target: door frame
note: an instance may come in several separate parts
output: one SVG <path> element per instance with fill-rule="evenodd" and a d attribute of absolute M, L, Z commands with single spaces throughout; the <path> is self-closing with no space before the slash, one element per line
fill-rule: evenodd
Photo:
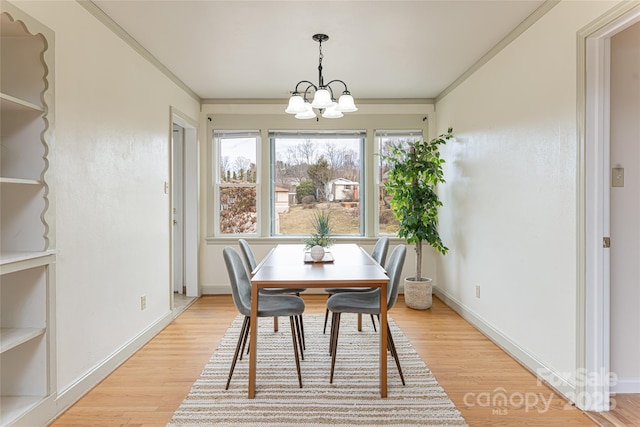
<path fill-rule="evenodd" d="M 579 142 L 578 159 L 578 242 L 577 337 L 576 390 L 575 403 L 582 410 L 601 412 L 610 410 L 610 390 L 611 384 L 610 361 L 610 281 L 609 250 L 603 247 L 603 237 L 609 237 L 610 222 L 609 125 L 609 104 L 610 38 L 640 20 L 640 2 L 623 2 L 578 32 L 578 89 L 577 93 L 578 109 L 578 138 Z"/>
<path fill-rule="evenodd" d="M 186 284 L 184 266 L 184 251 L 185 241 L 183 228 L 184 224 L 183 218 L 185 205 L 183 198 L 185 191 L 183 180 L 185 175 L 184 171 L 185 167 L 184 163 L 185 143 L 185 128 L 173 122 L 172 149 L 172 174 L 171 185 L 172 220 L 173 226 L 172 230 L 173 236 L 173 261 L 171 264 L 173 268 L 173 292 L 186 295 Z"/>
<path fill-rule="evenodd" d="M 183 265 L 187 297 L 200 297 L 200 291 L 198 276 L 198 235 L 199 189 L 198 185 L 199 179 L 199 163 L 197 130 L 198 126 L 197 121 L 190 118 L 174 107 L 170 107 L 170 130 L 172 136 L 174 123 L 184 129 L 183 189 L 183 236 L 184 240 Z M 173 191 L 180 191 L 173 188 L 174 174 L 173 138 L 171 138 L 169 167 L 170 173 L 169 197 L 170 251 L 170 274 L 171 310 L 173 306 L 174 279 L 173 275 L 174 267 L 174 239 L 175 241 L 173 222 Z"/>

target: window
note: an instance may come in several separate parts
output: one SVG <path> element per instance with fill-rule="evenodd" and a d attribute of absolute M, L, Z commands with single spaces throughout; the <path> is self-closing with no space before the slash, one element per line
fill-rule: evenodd
<path fill-rule="evenodd" d="M 270 133 L 272 160 L 272 235 L 305 235 L 312 232 L 311 218 L 315 210 L 322 209 L 327 211 L 331 217 L 332 235 L 363 235 L 362 210 L 364 203 L 362 160 L 364 149 L 365 133 L 357 131 L 329 131 L 325 132 L 279 131 Z"/>
<path fill-rule="evenodd" d="M 256 234 L 258 222 L 257 213 L 257 181 L 258 173 L 256 156 L 259 139 L 259 131 L 214 131 L 215 153 L 215 162 L 219 166 L 215 169 L 215 189 L 219 214 L 215 219 L 217 235 L 242 234 Z"/>
<path fill-rule="evenodd" d="M 384 187 L 384 184 L 389 167 L 382 158 L 378 156 L 379 167 L 378 180 L 378 232 L 382 235 L 386 234 L 396 235 L 398 230 L 398 222 L 389 203 L 391 196 Z M 378 130 L 376 133 L 376 142 L 378 153 L 382 155 L 389 153 L 390 148 L 395 145 L 403 145 L 412 141 L 422 140 L 422 130 L 402 131 L 394 131 Z"/>

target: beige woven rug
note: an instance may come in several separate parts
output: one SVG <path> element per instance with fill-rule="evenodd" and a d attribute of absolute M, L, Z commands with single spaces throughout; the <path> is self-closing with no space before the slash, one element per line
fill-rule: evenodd
<path fill-rule="evenodd" d="M 368 317 L 363 318 L 363 332 L 357 332 L 355 315 L 342 314 L 334 383 L 329 385 L 330 358 L 328 351 L 329 334 L 322 335 L 323 314 L 304 314 L 306 343 L 305 360 L 301 362 L 303 389 L 298 386 L 288 318 L 280 318 L 279 332 L 273 333 L 273 320 L 269 318 L 260 319 L 256 387 L 256 399 L 247 399 L 248 356 L 238 361 L 229 390 L 224 389 L 243 317 L 237 316 L 191 390 L 174 415 L 168 426 L 202 425 L 219 426 L 398 426 L 467 426 L 466 422 L 394 321 L 388 319 L 400 359 L 407 386 L 402 385 L 394 360 L 388 353 L 388 399 L 379 398 L 378 364 L 379 340 Z"/>

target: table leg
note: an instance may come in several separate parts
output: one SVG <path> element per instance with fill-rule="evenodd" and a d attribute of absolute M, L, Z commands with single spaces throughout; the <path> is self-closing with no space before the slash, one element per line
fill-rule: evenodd
<path fill-rule="evenodd" d="M 382 398 L 387 398 L 387 339 L 388 341 L 387 332 L 387 284 L 385 281 L 380 288 L 380 319 L 379 323 L 380 335 L 380 393 Z"/>
<path fill-rule="evenodd" d="M 250 344 L 249 367 L 248 390 L 248 398 L 251 399 L 255 397 L 256 369 L 257 345 L 257 338 L 258 322 L 257 318 L 258 308 L 258 302 L 259 294 L 257 285 L 253 285 L 252 288 L 251 309 L 250 328 Z"/>

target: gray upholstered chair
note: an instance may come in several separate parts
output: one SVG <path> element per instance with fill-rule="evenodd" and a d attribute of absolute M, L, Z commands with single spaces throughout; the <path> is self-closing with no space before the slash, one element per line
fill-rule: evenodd
<path fill-rule="evenodd" d="M 226 386 L 228 389 L 238 357 L 242 355 L 251 326 L 250 322 L 251 308 L 251 284 L 245 267 L 239 254 L 231 246 L 223 249 L 223 255 L 230 280 L 234 304 L 240 313 L 245 316 L 235 351 Z M 302 389 L 302 384 L 299 355 L 302 351 L 300 344 L 300 337 L 296 335 L 296 329 L 294 323 L 294 318 L 303 314 L 305 305 L 301 297 L 292 295 L 260 295 L 258 309 L 258 317 L 288 316 L 290 320 L 292 339 L 299 384 Z M 256 345 L 254 342 L 248 345 Z"/>
<path fill-rule="evenodd" d="M 377 261 L 380 265 L 385 266 L 389 245 L 389 238 L 385 236 L 379 238 L 374 247 L 371 254 L 372 258 Z"/>
<path fill-rule="evenodd" d="M 239 239 L 238 242 L 245 261 L 246 266 L 249 274 L 254 271 L 257 266 L 257 262 L 254 253 L 249 244 L 245 239 Z M 306 291 L 306 288 L 268 288 L 260 290 L 260 295 L 272 295 L 293 294 L 299 297 L 302 292 Z M 295 318 L 296 326 L 300 330 L 302 337 L 302 348 L 306 350 L 304 335 L 304 326 L 302 316 L 300 316 Z M 276 315 L 274 318 L 274 332 L 278 332 L 278 319 Z"/>
<path fill-rule="evenodd" d="M 362 314 L 379 315 L 380 311 L 379 299 L 380 289 L 376 289 L 368 292 L 359 292 L 341 293 L 331 296 L 327 302 L 327 307 L 332 313 L 331 337 L 330 352 L 332 357 L 330 377 L 330 383 L 332 383 L 333 379 L 338 342 L 340 319 L 341 313 L 355 313 Z M 400 245 L 393 250 L 386 268 L 390 281 L 387 288 L 387 310 L 390 310 L 394 305 L 397 299 L 399 289 L 400 277 L 406 254 L 406 246 Z M 388 348 L 395 360 L 403 385 L 405 384 L 397 352 L 395 347 L 390 329 L 387 323 Z"/>
<path fill-rule="evenodd" d="M 370 256 L 382 266 L 385 265 L 389 244 L 389 238 L 385 236 L 379 238 L 374 247 Z M 367 292 L 372 290 L 372 288 L 326 288 L 325 291 L 328 295 L 330 297 L 335 294 L 345 292 Z M 327 308 L 325 312 L 323 334 L 325 333 L 329 314 L 329 309 Z M 377 332 L 374 318 L 371 314 L 371 320 L 375 331 Z"/>

